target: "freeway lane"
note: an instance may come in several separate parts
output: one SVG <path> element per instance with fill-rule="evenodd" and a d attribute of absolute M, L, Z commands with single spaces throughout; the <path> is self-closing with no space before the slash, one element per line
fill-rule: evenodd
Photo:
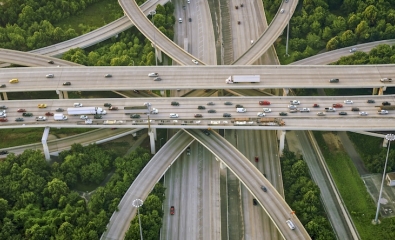
<path fill-rule="evenodd" d="M 395 77 L 395 65 L 389 64 L 387 65 L 320 66 L 204 66 L 160 67 L 84 67 L 34 68 L 16 68 L 0 69 L 0 83 L 6 83 L 13 78 L 19 78 L 19 84 L 9 84 L 0 91 L 8 92 L 61 90 L 66 91 L 82 91 L 125 90 L 145 90 L 205 89 L 210 85 L 210 89 L 235 89 L 268 88 L 272 89 L 279 88 L 375 88 L 383 86 L 395 86 L 395 82 L 389 83 L 383 83 L 378 80 L 384 77 Z M 226 84 L 225 79 L 232 75 L 253 75 L 261 75 L 261 83 L 253 83 Z M 163 81 L 155 81 L 147 75 L 152 72 L 157 72 Z M 340 78 L 340 83 L 329 83 L 330 78 Z M 50 73 L 55 74 L 54 78 L 49 79 L 44 76 Z M 112 73 L 113 78 L 103 78 L 106 73 Z M 62 86 L 64 81 L 71 81 L 71 86 Z"/>
<path fill-rule="evenodd" d="M 235 148 L 218 134 L 212 130 L 210 137 L 198 130 L 186 130 L 186 132 L 192 136 L 212 152 L 219 159 L 234 173 L 258 201 L 260 203 L 285 239 L 311 239 L 296 216 L 291 217 L 296 227 L 295 231 L 290 229 L 285 222 L 291 215 L 292 211 L 281 196 L 270 183 L 254 165 L 250 162 Z M 261 185 L 266 186 L 267 192 L 261 191 Z"/>

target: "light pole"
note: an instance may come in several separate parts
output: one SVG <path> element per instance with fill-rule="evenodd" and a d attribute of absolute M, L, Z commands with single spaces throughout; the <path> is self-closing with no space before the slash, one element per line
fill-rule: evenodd
<path fill-rule="evenodd" d="M 143 205 L 143 201 L 140 199 L 135 199 L 134 201 L 133 199 L 132 205 L 137 208 L 138 212 L 139 223 L 140 233 L 140 239 L 143 240 L 142 232 L 141 221 L 139 213 L 139 208 Z"/>
<path fill-rule="evenodd" d="M 289 56 L 288 51 L 288 46 L 289 36 L 289 32 L 290 18 L 288 21 L 287 28 L 287 32 L 286 47 L 286 56 L 288 57 Z M 288 12 L 288 18 L 289 16 L 289 10 Z"/>
<path fill-rule="evenodd" d="M 390 147 L 390 142 L 395 140 L 395 135 L 393 134 L 387 134 L 385 137 L 386 140 L 388 141 L 387 152 L 384 169 L 383 173 L 381 186 L 380 189 L 378 201 L 377 206 L 376 215 L 374 220 L 374 224 L 378 224 L 378 217 L 380 206 L 380 200 L 382 195 L 383 185 L 384 183 L 386 170 L 387 166 L 388 158 Z"/>
<path fill-rule="evenodd" d="M 156 67 L 157 65 L 157 57 L 156 42 L 156 31 L 154 31 L 154 41 L 155 55 Z M 153 17 L 156 13 L 156 11 L 151 11 L 149 12 L 151 16 L 153 21 L 153 25 L 155 26 L 154 21 L 154 17 Z"/>

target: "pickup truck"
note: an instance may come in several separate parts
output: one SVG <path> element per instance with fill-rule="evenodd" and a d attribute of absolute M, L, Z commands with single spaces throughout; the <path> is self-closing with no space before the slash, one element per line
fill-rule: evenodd
<path fill-rule="evenodd" d="M 47 119 L 47 118 L 43 116 L 39 116 L 35 118 L 37 122 L 38 121 L 46 121 Z"/>
<path fill-rule="evenodd" d="M 342 108 L 343 106 L 343 105 L 339 103 L 332 104 L 332 107 L 335 108 Z"/>
<path fill-rule="evenodd" d="M 331 107 L 327 108 L 325 108 L 325 111 L 328 112 L 334 112 L 337 110 L 335 108 Z"/>

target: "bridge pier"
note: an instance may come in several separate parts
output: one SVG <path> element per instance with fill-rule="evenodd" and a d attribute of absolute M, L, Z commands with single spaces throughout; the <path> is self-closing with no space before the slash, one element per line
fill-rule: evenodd
<path fill-rule="evenodd" d="M 50 127 L 45 127 L 43 134 L 42 139 L 41 141 L 43 145 L 43 149 L 45 157 L 45 158 L 48 162 L 50 159 L 49 149 L 47 144 L 48 134 L 49 136 Z"/>
<path fill-rule="evenodd" d="M 155 142 L 157 139 L 156 129 L 152 129 L 152 127 L 148 132 L 148 134 L 150 138 L 150 144 L 151 150 L 151 154 L 155 154 L 156 152 L 155 146 Z"/>
<path fill-rule="evenodd" d="M 285 139 L 286 131 L 284 130 L 277 130 L 277 136 L 279 140 L 279 156 L 282 156 L 284 148 L 285 143 Z"/>
<path fill-rule="evenodd" d="M 384 85 L 383 87 L 377 88 L 373 88 L 373 92 L 372 95 L 383 95 L 384 91 L 386 91 L 386 87 Z"/>
<path fill-rule="evenodd" d="M 68 99 L 68 92 L 66 91 L 62 91 L 63 93 L 63 97 L 64 99 Z"/>
<path fill-rule="evenodd" d="M 287 96 L 289 93 L 289 89 L 287 88 L 283 88 L 283 96 Z"/>
<path fill-rule="evenodd" d="M 3 93 L 3 97 L 2 99 L 0 94 L 0 100 L 8 100 L 7 92 L 3 92 L 2 95 Z"/>
<path fill-rule="evenodd" d="M 63 92 L 59 90 L 56 90 L 56 94 L 58 94 L 59 98 L 59 99 L 63 99 Z"/>

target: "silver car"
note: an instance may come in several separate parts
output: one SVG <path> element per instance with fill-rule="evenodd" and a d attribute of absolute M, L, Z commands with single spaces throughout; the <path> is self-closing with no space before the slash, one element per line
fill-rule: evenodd
<path fill-rule="evenodd" d="M 170 118 L 178 118 L 178 114 L 174 113 L 170 113 Z"/>

